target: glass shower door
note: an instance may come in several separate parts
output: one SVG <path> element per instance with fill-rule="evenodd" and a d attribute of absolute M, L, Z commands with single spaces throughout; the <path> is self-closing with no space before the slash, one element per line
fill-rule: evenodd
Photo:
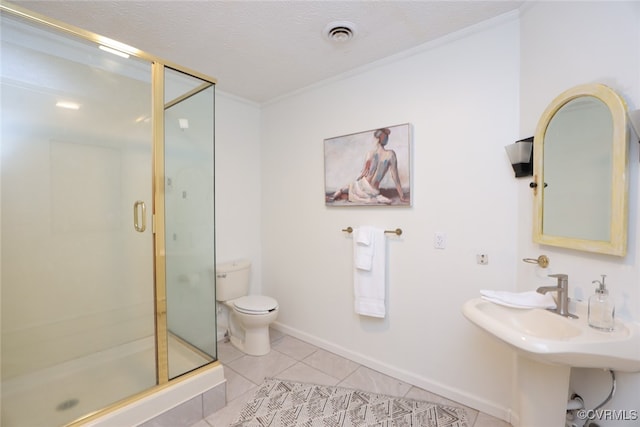
<path fill-rule="evenodd" d="M 35 26 L 2 13 L 1 118 L 1 204 L 2 426 L 61 425 L 156 385 L 154 334 L 154 280 L 153 237 L 150 218 L 152 195 L 151 63 L 132 57 L 126 58 L 98 49 L 98 45 L 62 32 Z"/>
<path fill-rule="evenodd" d="M 167 326 L 169 379 L 205 365 L 216 359 L 216 342 L 214 222 L 214 86 L 211 82 L 165 67 L 164 158 L 164 213 L 165 221 Z"/>

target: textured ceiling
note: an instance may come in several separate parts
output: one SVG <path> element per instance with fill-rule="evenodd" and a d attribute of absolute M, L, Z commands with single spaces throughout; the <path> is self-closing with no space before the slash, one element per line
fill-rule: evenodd
<path fill-rule="evenodd" d="M 220 90 L 258 103 L 262 103 L 422 44 L 472 25 L 518 8 L 523 2 L 510 0 L 490 1 L 241 1 L 236 0 L 216 1 L 211 0 L 191 1 L 76 1 L 13 1 L 16 5 L 133 46 L 154 55 L 216 78 Z M 349 21 L 355 24 L 356 36 L 346 44 L 331 43 L 323 36 L 324 30 L 331 21 Z"/>

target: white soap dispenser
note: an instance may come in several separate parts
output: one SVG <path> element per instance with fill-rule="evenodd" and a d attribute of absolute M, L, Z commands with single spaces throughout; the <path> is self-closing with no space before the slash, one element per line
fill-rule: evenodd
<path fill-rule="evenodd" d="M 594 294 L 589 298 L 588 307 L 588 322 L 590 326 L 596 329 L 604 331 L 612 331 L 614 328 L 615 307 L 611 299 L 605 285 L 605 279 L 606 275 L 602 275 L 602 280 L 600 281 L 596 280 L 591 283 L 598 284 Z"/>

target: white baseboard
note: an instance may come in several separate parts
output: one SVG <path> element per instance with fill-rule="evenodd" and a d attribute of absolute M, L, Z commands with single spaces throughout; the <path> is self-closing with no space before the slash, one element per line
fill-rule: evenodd
<path fill-rule="evenodd" d="M 485 399 L 467 392 L 415 374 L 343 347 L 276 321 L 271 326 L 275 329 L 328 351 L 354 361 L 362 365 L 382 373 L 396 378 L 415 386 L 439 395 L 507 422 L 513 422 L 513 416 L 512 411 Z"/>

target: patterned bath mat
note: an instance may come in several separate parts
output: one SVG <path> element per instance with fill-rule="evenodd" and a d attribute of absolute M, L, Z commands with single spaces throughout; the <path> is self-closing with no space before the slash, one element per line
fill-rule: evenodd
<path fill-rule="evenodd" d="M 385 427 L 400 426 L 423 427 L 468 427 L 465 411 L 459 408 L 428 402 L 383 395 L 345 388 L 304 383 L 268 378 L 259 388 L 251 400 L 246 403 L 237 420 L 230 425 L 234 427 L 335 427 L 376 426 Z"/>

